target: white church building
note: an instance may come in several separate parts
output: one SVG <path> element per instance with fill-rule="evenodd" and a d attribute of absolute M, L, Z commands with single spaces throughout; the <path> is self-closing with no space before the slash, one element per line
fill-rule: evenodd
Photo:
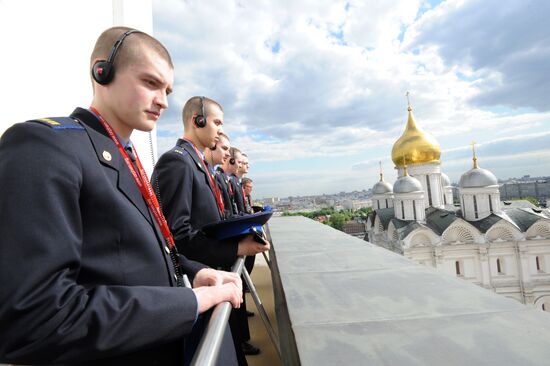
<path fill-rule="evenodd" d="M 420 264 L 433 267 L 504 295 L 546 311 L 550 311 L 550 210 L 536 208 L 525 201 L 501 202 L 497 179 L 490 171 L 479 167 L 473 147 L 473 167 L 461 176 L 459 184 L 459 205 L 454 206 L 452 190 L 449 179 L 440 169 L 440 146 L 434 138 L 417 127 L 410 105 L 407 125 L 402 135 L 395 143 L 392 150 L 392 159 L 399 175 L 394 184 L 385 181 L 382 172 L 379 180 L 373 187 L 373 212 L 368 216 L 365 240 L 402 254 Z"/>

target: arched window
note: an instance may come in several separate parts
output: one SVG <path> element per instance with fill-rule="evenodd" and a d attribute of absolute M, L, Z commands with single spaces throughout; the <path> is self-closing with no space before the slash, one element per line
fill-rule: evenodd
<path fill-rule="evenodd" d="M 478 214 L 477 199 L 475 195 L 473 197 L 474 210 L 475 218 L 478 218 Z"/>
<path fill-rule="evenodd" d="M 505 274 L 504 267 L 504 259 L 502 258 L 497 258 L 496 260 L 497 272 L 499 275 L 503 275 Z"/>
<path fill-rule="evenodd" d="M 464 275 L 463 274 L 460 261 L 456 260 L 458 261 L 455 261 L 455 269 L 456 275 L 460 277 Z"/>
<path fill-rule="evenodd" d="M 427 189 L 429 205 L 430 207 L 433 206 L 432 201 L 431 188 L 430 184 L 429 175 L 426 176 L 426 181 Z"/>

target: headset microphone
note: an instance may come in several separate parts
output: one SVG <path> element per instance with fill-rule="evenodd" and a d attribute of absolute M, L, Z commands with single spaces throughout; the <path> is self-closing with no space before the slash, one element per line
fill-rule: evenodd
<path fill-rule="evenodd" d="M 114 63 L 115 57 L 125 38 L 129 35 L 133 33 L 141 33 L 140 31 L 134 30 L 128 30 L 121 35 L 116 41 L 113 46 L 107 60 L 101 60 L 96 62 L 93 66 L 91 71 L 93 79 L 98 83 L 102 85 L 106 85 L 110 83 L 113 79 L 115 74 Z"/>

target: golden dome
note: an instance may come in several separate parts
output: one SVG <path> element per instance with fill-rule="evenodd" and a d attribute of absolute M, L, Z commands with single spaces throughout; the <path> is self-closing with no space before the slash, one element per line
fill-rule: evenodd
<path fill-rule="evenodd" d="M 434 162 L 439 163 L 440 154 L 441 154 L 440 146 L 433 136 L 432 136 L 418 128 L 414 119 L 411 106 L 409 104 L 408 111 L 408 121 L 405 130 L 399 139 L 394 143 L 392 150 L 392 159 L 397 167 L 403 167 L 406 163 L 410 165 Z"/>

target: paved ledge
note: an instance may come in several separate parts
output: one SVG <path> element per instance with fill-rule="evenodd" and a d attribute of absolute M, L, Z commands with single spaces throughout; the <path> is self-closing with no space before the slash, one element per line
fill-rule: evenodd
<path fill-rule="evenodd" d="M 415 263 L 401 256 L 303 217 L 274 217 L 268 222 L 273 243 L 272 258 L 274 266 L 273 277 L 276 310 L 284 364 L 293 365 L 443 365 L 548 365 L 550 358 L 550 316 L 540 310 L 531 308 L 467 282 Z"/>

